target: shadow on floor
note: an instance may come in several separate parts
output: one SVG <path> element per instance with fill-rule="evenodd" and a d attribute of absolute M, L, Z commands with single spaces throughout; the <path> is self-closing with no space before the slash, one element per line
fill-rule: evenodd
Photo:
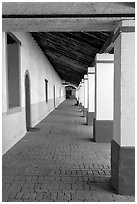
<path fill-rule="evenodd" d="M 40 128 L 34 127 L 33 128 L 29 128 L 28 132 L 29 130 L 29 132 L 32 131 L 40 131 Z"/>
<path fill-rule="evenodd" d="M 90 142 L 95 142 L 93 138 L 88 138 L 90 137 L 86 138 L 79 138 L 79 140 Z"/>

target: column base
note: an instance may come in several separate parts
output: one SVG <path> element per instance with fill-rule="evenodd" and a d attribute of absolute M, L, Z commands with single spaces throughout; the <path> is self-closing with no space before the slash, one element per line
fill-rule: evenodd
<path fill-rule="evenodd" d="M 84 110 L 83 115 L 86 119 L 87 118 L 87 114 L 88 108 L 84 108 L 83 112 Z"/>
<path fill-rule="evenodd" d="M 89 126 L 93 126 L 93 121 L 95 117 L 95 112 L 87 112 L 87 125 Z"/>
<path fill-rule="evenodd" d="M 121 195 L 134 195 L 135 193 L 135 147 L 121 146 L 116 142 L 113 139 L 111 142 L 111 173 L 112 185 L 116 192 L 117 193 Z"/>
<path fill-rule="evenodd" d="M 95 142 L 102 143 L 110 143 L 113 137 L 113 120 L 98 120 L 94 119 L 93 122 L 93 139 Z"/>

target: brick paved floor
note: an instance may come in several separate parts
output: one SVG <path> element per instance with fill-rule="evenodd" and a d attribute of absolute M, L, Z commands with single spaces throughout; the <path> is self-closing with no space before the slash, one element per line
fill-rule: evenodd
<path fill-rule="evenodd" d="M 97 202 L 95 201 L 108 202 L 120 201 L 123 202 L 130 202 L 134 201 L 134 196 L 120 196 L 114 193 L 111 186 L 110 175 L 110 144 L 101 144 L 92 142 L 92 127 L 85 126 L 85 119 L 83 118 L 79 108 L 75 104 L 75 100 L 67 100 L 61 104 L 61 105 L 29 132 L 12 148 L 3 156 L 3 189 L 2 200 L 12 202 L 45 202 L 54 201 L 58 202 L 65 201 L 75 201 L 79 202 L 86 201 Z"/>

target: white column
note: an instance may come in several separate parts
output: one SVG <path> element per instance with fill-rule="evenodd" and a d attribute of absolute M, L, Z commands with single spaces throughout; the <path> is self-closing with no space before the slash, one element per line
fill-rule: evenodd
<path fill-rule="evenodd" d="M 95 117 L 95 67 L 89 67 L 88 70 L 88 106 L 87 121 L 87 125 L 93 125 L 93 120 Z"/>
<path fill-rule="evenodd" d="M 78 106 L 80 102 L 80 83 L 77 89 L 77 96 Z"/>
<path fill-rule="evenodd" d="M 95 93 L 95 109 L 96 119 L 94 122 L 94 140 L 97 142 L 111 142 L 111 140 L 113 136 L 113 88 L 114 68 L 114 55 L 112 54 L 107 54 L 109 53 L 105 54 L 97 54 L 96 57 L 96 64 L 95 69 L 96 74 L 95 76 L 95 80 L 96 86 L 95 84 L 96 89 Z"/>
<path fill-rule="evenodd" d="M 84 79 L 82 79 L 82 89 L 81 87 L 82 91 L 81 93 L 83 94 L 81 94 L 82 102 L 82 113 L 84 110 Z"/>
<path fill-rule="evenodd" d="M 88 79 L 87 75 L 84 75 L 84 108 L 88 108 Z"/>
<path fill-rule="evenodd" d="M 84 75 L 84 117 L 88 116 L 87 115 L 88 103 L 88 76 L 86 75 Z"/>
<path fill-rule="evenodd" d="M 79 89 L 79 106 L 82 110 L 82 82 L 80 82 Z"/>
<path fill-rule="evenodd" d="M 116 31 L 116 38 L 114 44 L 114 50 L 115 54 L 114 63 L 114 71 L 115 69 L 114 78 L 114 112 L 113 135 L 113 139 L 111 145 L 111 161 L 112 175 L 111 173 L 113 187 L 116 189 L 117 193 L 122 194 L 135 194 L 135 31 L 135 24 L 134 20 L 125 20 L 121 21 Z"/>

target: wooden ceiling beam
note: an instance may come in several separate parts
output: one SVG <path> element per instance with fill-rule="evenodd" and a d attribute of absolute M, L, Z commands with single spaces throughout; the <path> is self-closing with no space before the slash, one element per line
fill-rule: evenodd
<path fill-rule="evenodd" d="M 75 52 L 71 52 L 73 53 L 67 51 L 67 50 L 62 49 L 61 45 L 59 48 L 55 43 L 53 46 L 50 44 L 46 44 L 44 40 L 44 43 L 40 41 L 38 39 L 36 40 L 39 45 L 43 51 L 44 48 L 45 52 L 49 51 L 48 50 L 48 49 L 52 50 L 51 49 L 62 54 L 62 55 L 74 60 L 78 61 L 78 62 L 82 64 L 80 65 L 84 65 L 89 64 L 89 61 L 90 63 L 93 59 L 93 58 L 92 56 L 88 57 L 87 58 L 88 54 L 87 56 L 86 53 L 82 55 L 84 58 L 80 57 L 78 53 L 72 54 Z"/>
<path fill-rule="evenodd" d="M 82 73 L 78 73 L 74 74 L 74 70 L 73 69 L 71 70 L 66 70 L 69 68 L 65 66 L 63 68 L 65 69 L 61 69 L 58 67 L 61 66 L 63 66 L 59 64 L 59 66 L 58 65 L 57 61 L 55 65 L 54 63 L 50 57 L 48 55 L 47 57 L 48 59 L 51 63 L 55 70 L 61 78 L 61 79 L 65 79 L 67 82 L 69 77 L 70 78 L 69 81 L 75 83 L 77 83 L 78 84 L 80 80 L 80 79 L 84 76 L 80 74 Z"/>
<path fill-rule="evenodd" d="M 57 56 L 57 54 L 55 54 L 52 52 L 51 51 L 49 55 L 49 51 L 48 54 L 49 56 L 50 54 L 50 58 L 51 56 L 54 62 L 56 58 L 57 60 L 63 62 L 65 64 L 69 64 L 73 67 L 74 71 L 76 68 L 82 71 L 83 70 L 84 72 L 85 68 L 82 66 L 81 66 L 77 63 L 75 62 L 77 61 L 71 60 L 66 59 L 68 58 L 62 57 Z"/>
<path fill-rule="evenodd" d="M 74 70 L 72 66 L 69 64 L 63 64 L 62 66 L 62 62 L 58 60 L 54 61 L 53 61 L 51 56 L 48 57 L 52 60 L 53 63 L 56 67 L 56 69 L 62 71 L 60 70 L 64 70 L 64 72 L 67 71 L 67 72 L 71 72 L 72 75 L 72 73 L 79 76 L 83 75 L 84 72 L 85 74 L 86 69 L 82 70 L 76 69 Z"/>
<path fill-rule="evenodd" d="M 124 19 L 120 17 L 118 18 L 111 18 L 107 17 L 103 18 L 91 18 L 93 17 L 87 18 L 72 18 L 53 18 L 36 18 L 19 18 L 15 16 L 14 18 L 9 18 L 3 17 L 2 20 L 2 31 L 5 32 L 79 32 L 84 31 L 88 32 L 109 31 L 113 31 L 115 27 L 117 21 L 122 19 Z"/>
<path fill-rule="evenodd" d="M 91 46 L 91 47 L 99 49 L 100 45 L 102 45 L 102 42 L 101 42 L 94 38 L 90 36 L 86 35 L 86 32 L 73 32 L 70 34 L 74 34 L 73 35 L 78 37 L 80 41 L 84 41 L 82 42 L 86 44 L 89 43 L 87 44 Z"/>
<path fill-rule="evenodd" d="M 91 45 L 90 41 L 88 41 L 85 39 L 78 36 L 73 32 L 74 33 L 68 32 L 67 33 L 67 34 L 72 36 L 73 38 L 74 39 L 78 42 L 82 42 L 80 43 L 85 45 L 85 48 L 87 45 L 88 49 L 90 46 L 90 50 L 95 51 L 93 52 L 98 52 L 98 49 L 96 48 L 92 45 Z"/>
<path fill-rule="evenodd" d="M 96 36 L 95 34 L 86 32 L 86 35 L 92 36 L 94 38 L 100 41 L 101 41 L 105 42 L 105 40 Z"/>
<path fill-rule="evenodd" d="M 46 41 L 46 39 L 49 39 L 49 35 L 50 36 L 54 37 L 51 42 L 56 44 L 60 47 L 61 46 L 62 48 L 62 42 L 64 42 L 65 43 L 63 47 L 67 52 L 69 51 L 74 54 L 75 54 L 75 57 L 79 56 L 80 53 L 86 56 L 90 56 L 88 57 L 92 58 L 93 51 L 90 50 L 92 49 L 87 50 L 83 49 L 84 45 L 81 45 L 81 46 L 75 43 L 75 45 L 72 38 L 71 39 L 66 37 L 67 36 L 62 35 L 64 36 L 58 36 L 58 34 L 61 35 L 61 33 L 56 33 L 55 35 L 51 33 L 45 33 L 45 39 L 44 37 L 44 33 L 41 37 L 41 33 L 40 35 L 36 33 L 32 33 L 32 35 L 38 37 L 38 38 L 40 37 L 44 40 Z M 76 48 L 77 46 L 77 50 L 76 52 Z"/>
<path fill-rule="evenodd" d="M 113 49 L 114 45 L 112 41 L 114 35 L 113 31 L 103 46 L 100 51 L 100 53 L 108 53 Z"/>
<path fill-rule="evenodd" d="M 107 36 L 108 38 L 110 34 L 108 32 L 104 32 L 100 31 L 101 34 Z"/>
<path fill-rule="evenodd" d="M 3 15 L 53 15 L 55 16 L 59 15 L 76 16 L 83 16 L 87 15 L 94 16 L 101 15 L 99 16 L 109 15 L 113 16 L 123 14 L 121 15 L 135 14 L 135 2 L 3 2 L 2 5 L 2 11 Z"/>
<path fill-rule="evenodd" d="M 59 33 L 60 36 L 61 34 L 64 38 L 64 34 L 66 38 L 71 41 L 72 39 L 72 42 L 76 45 L 77 45 L 85 50 L 86 50 L 87 53 L 87 49 L 89 52 L 95 52 L 98 50 L 90 45 L 84 44 L 86 43 L 79 41 L 81 40 L 76 39 L 78 40 L 74 39 L 74 37 L 76 35 L 69 33 L 71 32 L 65 32 L 67 33 L 62 34 L 64 33 Z M 73 36 L 73 37 L 69 37 L 69 36 Z"/>
<path fill-rule="evenodd" d="M 66 57 L 66 60 L 72 60 L 78 62 L 79 65 L 84 66 L 88 65 L 92 60 L 91 59 L 93 58 L 90 58 L 90 60 L 85 57 L 85 60 L 80 58 L 76 57 L 71 57 L 73 56 L 69 53 L 66 53 L 62 50 L 56 47 L 53 47 L 49 45 L 45 45 L 45 47 L 42 43 L 42 46 L 39 42 L 39 44 L 46 55 L 47 54 L 50 52 L 55 53 L 55 55 L 58 55 L 59 53 L 60 57 Z"/>
<path fill-rule="evenodd" d="M 62 47 L 68 52 L 68 51 L 72 53 L 76 52 L 74 53 L 77 53 L 74 55 L 79 56 L 80 53 L 83 53 L 83 56 L 86 52 L 86 55 L 90 55 L 90 54 L 94 52 L 90 49 L 89 50 L 88 54 L 87 52 L 87 48 L 85 52 L 85 49 L 86 45 L 81 45 L 79 41 L 79 43 L 77 42 L 74 43 L 74 39 L 73 38 L 65 39 L 66 37 L 64 33 L 64 36 L 60 37 L 56 35 L 58 35 L 57 33 L 55 36 L 55 41 L 53 41 L 57 43 L 56 44 Z M 60 36 L 61 34 L 61 33 L 59 34 Z M 54 40 L 53 38 L 52 40 Z M 84 46 L 84 50 L 83 48 Z"/>
<path fill-rule="evenodd" d="M 67 76 L 71 76 L 72 78 L 77 80 L 83 76 L 82 72 L 81 74 L 75 73 L 73 73 L 73 70 L 67 71 L 66 73 L 66 68 L 68 67 L 65 67 L 65 69 L 62 69 L 59 65 L 57 71 L 59 74 L 65 74 Z M 84 73 L 85 73 L 85 72 L 84 71 Z"/>
<path fill-rule="evenodd" d="M 58 32 L 60 33 L 56 33 L 55 35 L 51 33 L 44 33 L 47 35 L 51 35 L 55 37 L 55 41 L 58 37 L 58 39 L 61 43 L 62 42 L 67 43 L 67 48 L 71 47 L 69 48 L 74 49 L 75 45 L 82 53 L 83 50 L 83 54 L 85 50 L 87 56 L 88 53 L 93 53 L 93 51 L 96 52 L 93 47 L 88 45 L 88 52 L 87 54 L 87 49 L 85 44 L 80 42 L 81 41 L 76 40 L 72 37 L 68 37 L 68 33 L 64 32 L 66 33 Z M 58 41 L 57 42 L 58 44 Z"/>
<path fill-rule="evenodd" d="M 63 37 L 64 39 L 65 37 L 67 41 L 68 39 L 68 43 L 69 41 L 71 45 L 72 42 L 73 46 L 72 49 L 76 48 L 76 46 L 79 51 L 80 49 L 80 53 L 81 52 L 87 56 L 88 55 L 89 57 L 93 57 L 90 55 L 93 55 L 93 52 L 95 55 L 97 51 L 93 50 L 94 49 L 90 46 L 86 47 L 88 46 L 85 46 L 85 44 L 80 42 L 79 40 L 79 42 L 74 39 L 67 36 L 67 34 L 63 33 L 65 34 L 61 33 L 57 33 L 57 35 L 59 35 Z"/>
<path fill-rule="evenodd" d="M 73 80 L 77 81 L 81 78 L 82 78 L 83 75 L 73 74 L 73 75 L 72 77 L 72 72 L 66 72 L 63 70 L 59 70 L 59 69 L 58 67 L 58 71 L 60 75 L 65 75 L 66 80 L 68 77 L 68 76 L 72 78 Z"/>

